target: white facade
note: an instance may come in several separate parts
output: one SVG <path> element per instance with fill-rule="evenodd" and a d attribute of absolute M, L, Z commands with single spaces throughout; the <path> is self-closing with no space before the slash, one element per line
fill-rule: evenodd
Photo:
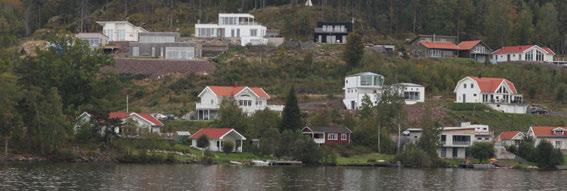
<path fill-rule="evenodd" d="M 268 105 L 267 101 L 270 97 L 262 88 L 246 87 L 217 86 L 216 86 L 208 86 L 199 94 L 200 102 L 196 104 L 197 116 L 195 117 L 199 120 L 211 120 L 216 119 L 223 99 L 229 98 L 235 101 L 236 103 L 244 113 L 251 115 L 257 111 L 263 110 L 267 108 L 271 110 L 280 112 L 283 111 L 283 106 L 279 105 Z"/>
<path fill-rule="evenodd" d="M 556 148 L 560 149 L 563 153 L 567 153 L 567 127 L 553 126 L 531 126 L 529 130 L 528 131 L 527 136 L 534 138 L 535 142 L 535 146 L 537 146 L 540 142 L 545 141 L 549 142 L 550 143 Z"/>
<path fill-rule="evenodd" d="M 418 103 L 421 103 L 425 101 L 425 87 L 422 86 L 418 84 L 410 83 L 400 83 L 396 84 L 393 84 L 392 87 L 396 90 L 394 91 L 398 91 L 400 95 L 404 97 L 405 101 L 406 104 L 411 105 Z"/>
<path fill-rule="evenodd" d="M 381 75 L 369 72 L 357 73 L 359 74 L 350 75 L 345 78 L 345 84 L 343 89 L 345 93 L 343 103 L 348 110 L 352 110 L 359 109 L 362 105 L 362 101 L 365 96 L 369 97 L 373 105 L 376 105 L 380 100 L 382 94 L 382 90 L 384 81 L 384 77 Z"/>
<path fill-rule="evenodd" d="M 234 148 L 233 152 L 242 152 L 243 145 L 243 141 L 247 139 L 242 135 L 233 129 L 218 138 L 209 138 L 209 145 L 206 149 L 210 151 L 217 152 L 222 152 L 223 143 L 228 141 L 234 143 Z M 193 138 L 192 139 L 191 145 L 194 147 L 198 148 L 197 145 L 197 139 Z M 194 133 L 197 134 L 198 132 Z"/>
<path fill-rule="evenodd" d="M 460 127 L 446 127 L 442 128 L 441 135 L 441 147 L 437 150 L 439 157 L 446 158 L 455 158 L 462 159 L 466 158 L 468 148 L 476 142 L 488 142 L 492 141 L 492 133 L 487 125 L 473 124 L 468 123 L 470 122 L 463 122 Z M 417 143 L 422 133 L 422 129 L 416 128 L 406 129 L 403 134 L 410 142 Z"/>
<path fill-rule="evenodd" d="M 536 45 L 527 45 L 529 46 L 524 46 L 504 47 L 500 49 L 493 52 L 491 59 L 491 63 L 510 62 L 518 61 L 535 62 L 554 62 L 554 54 L 551 50 L 547 48 L 543 48 Z"/>
<path fill-rule="evenodd" d="M 149 32 L 141 27 L 136 26 L 131 23 L 127 21 L 98 21 L 95 23 L 97 23 L 103 27 L 103 29 L 102 33 L 106 36 L 108 37 L 109 41 L 138 41 L 138 34 L 142 32 Z"/>
<path fill-rule="evenodd" d="M 232 38 L 239 39 L 241 46 L 252 45 L 267 45 L 268 41 L 265 37 L 267 28 L 264 26 L 254 21 L 254 16 L 250 14 L 237 14 L 219 13 L 219 20 L 218 24 L 195 24 L 195 37 L 209 37 Z"/>
<path fill-rule="evenodd" d="M 527 109 L 527 105 L 523 104 L 523 99 L 522 95 L 518 93 L 514 84 L 506 79 L 500 78 L 472 77 L 465 77 L 458 82 L 455 88 L 454 92 L 456 95 L 455 103 L 483 103 L 496 110 L 508 113 L 526 113 Z"/>

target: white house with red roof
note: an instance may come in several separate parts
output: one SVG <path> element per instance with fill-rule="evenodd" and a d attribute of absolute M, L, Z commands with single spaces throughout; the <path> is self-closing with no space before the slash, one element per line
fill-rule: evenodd
<path fill-rule="evenodd" d="M 554 148 L 559 148 L 563 153 L 567 152 L 567 127 L 559 126 L 531 126 L 528 131 L 527 136 L 531 137 L 535 140 L 535 144 L 536 146 L 542 141 L 547 141 L 554 145 L 556 147 Z"/>
<path fill-rule="evenodd" d="M 151 133 L 158 133 L 159 135 L 161 127 L 165 124 L 160 121 L 154 117 L 149 114 L 145 113 L 141 113 L 131 112 L 132 113 L 124 112 L 110 112 L 108 116 L 109 119 L 118 119 L 124 122 L 129 119 L 133 120 L 135 122 L 135 126 L 138 128 L 138 132 L 145 131 Z"/>
<path fill-rule="evenodd" d="M 197 147 L 197 140 L 203 136 L 207 136 L 209 140 L 209 145 L 206 149 L 213 151 L 218 152 L 222 151 L 223 144 L 228 141 L 234 143 L 234 148 L 233 152 L 242 152 L 243 143 L 246 139 L 242 134 L 231 128 L 203 128 L 191 135 L 192 143 L 192 147 Z"/>
<path fill-rule="evenodd" d="M 518 146 L 520 142 L 524 139 L 525 135 L 525 134 L 519 131 L 503 131 L 505 132 L 501 132 L 496 138 L 495 141 L 497 145 L 506 146 L 510 146 L 515 145 L 513 146 Z"/>
<path fill-rule="evenodd" d="M 523 98 L 521 94 L 519 94 L 514 84 L 510 81 L 504 78 L 484 77 L 475 77 L 467 76 L 459 81 L 456 86 L 454 92 L 456 95 L 455 103 L 482 103 L 487 105 L 496 110 L 508 113 L 526 113 L 527 109 L 527 105 L 523 104 Z"/>
<path fill-rule="evenodd" d="M 528 62 L 553 62 L 555 54 L 554 51 L 549 48 L 545 47 L 541 47 L 537 45 L 522 45 L 518 46 L 509 46 L 503 47 L 493 52 L 491 60 L 492 63 L 509 62 L 521 61 Z"/>
<path fill-rule="evenodd" d="M 234 100 L 244 113 L 251 115 L 257 111 L 268 108 L 273 111 L 281 112 L 283 109 L 283 105 L 268 105 L 267 101 L 270 99 L 270 95 L 262 88 L 257 87 L 239 86 L 208 86 L 197 96 L 200 98 L 200 102 L 196 104 L 196 114 L 195 118 L 199 120 L 212 120 L 217 119 L 218 111 L 223 100 L 227 98 Z"/>

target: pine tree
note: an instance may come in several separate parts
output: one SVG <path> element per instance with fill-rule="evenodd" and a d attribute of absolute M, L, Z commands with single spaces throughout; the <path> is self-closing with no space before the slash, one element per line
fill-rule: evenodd
<path fill-rule="evenodd" d="M 536 26 L 538 30 L 538 32 L 536 35 L 538 43 L 542 45 L 555 47 L 555 45 L 559 44 L 559 28 L 558 15 L 557 11 L 552 3 L 547 3 L 539 9 L 538 14 L 538 18 Z"/>
<path fill-rule="evenodd" d="M 280 126 L 280 131 L 282 132 L 285 130 L 290 130 L 294 131 L 299 130 L 304 126 L 301 115 L 295 91 L 296 90 L 292 87 L 291 87 L 287 96 L 285 106 L 283 110 L 282 116 L 282 120 Z"/>
<path fill-rule="evenodd" d="M 364 51 L 364 45 L 363 45 L 361 36 L 355 32 L 349 34 L 347 40 L 347 41 L 344 52 L 343 58 L 346 63 L 352 68 L 354 68 L 358 66 L 363 55 Z"/>

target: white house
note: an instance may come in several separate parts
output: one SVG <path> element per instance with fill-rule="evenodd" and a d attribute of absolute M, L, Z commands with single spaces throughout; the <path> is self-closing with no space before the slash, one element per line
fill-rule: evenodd
<path fill-rule="evenodd" d="M 108 37 L 100 33 L 78 33 L 74 36 L 88 43 L 89 44 L 91 48 L 97 48 L 105 46 L 108 43 L 109 39 Z"/>
<path fill-rule="evenodd" d="M 141 32 L 148 32 L 148 31 L 141 27 L 136 26 L 131 23 L 127 21 L 98 21 L 95 23 L 97 23 L 103 27 L 103 34 L 108 37 L 109 42 L 110 41 L 138 41 L 138 34 Z"/>
<path fill-rule="evenodd" d="M 507 62 L 519 61 L 534 62 L 553 62 L 555 53 L 549 48 L 545 47 L 541 47 L 537 45 L 522 45 L 520 46 L 511 46 L 503 47 L 493 52 L 491 60 L 492 63 Z"/>
<path fill-rule="evenodd" d="M 557 148 L 560 149 L 563 153 L 567 153 L 567 127 L 555 126 L 531 126 L 529 130 L 528 131 L 527 136 L 534 138 L 536 147 L 541 141 L 547 141 L 554 145 L 556 149 Z"/>
<path fill-rule="evenodd" d="M 268 41 L 265 37 L 267 28 L 264 26 L 256 22 L 254 16 L 250 14 L 238 13 L 219 13 L 218 18 L 218 24 L 195 24 L 195 37 L 202 37 L 209 38 L 213 37 L 228 38 L 239 39 L 241 46 L 252 45 L 267 45 Z"/>
<path fill-rule="evenodd" d="M 437 151 L 439 156 L 443 158 L 454 158 L 463 159 L 467 157 L 468 149 L 471 146 L 476 142 L 491 142 L 492 133 L 490 131 L 489 126 L 485 125 L 476 124 L 472 124 L 468 122 L 463 122 L 460 127 L 443 127 L 441 133 L 441 147 Z M 403 132 L 404 137 L 410 142 L 417 143 L 421 135 L 423 130 L 419 128 L 410 128 Z"/>
<path fill-rule="evenodd" d="M 391 86 L 395 89 L 394 90 L 398 91 L 400 95 L 404 97 L 405 101 L 406 104 L 411 105 L 425 101 L 425 87 L 421 85 L 413 83 L 396 83 L 398 84 L 394 84 Z"/>
<path fill-rule="evenodd" d="M 250 115 L 260 110 L 268 108 L 273 111 L 282 111 L 284 106 L 278 105 L 268 105 L 267 101 L 270 99 L 270 95 L 263 89 L 258 87 L 238 86 L 208 86 L 197 96 L 200 98 L 200 102 L 196 104 L 196 118 L 199 120 L 212 120 L 217 118 L 218 112 L 223 99 L 229 98 L 235 101 L 245 114 Z"/>
<path fill-rule="evenodd" d="M 503 146 L 510 146 L 515 145 L 513 146 L 518 146 L 519 144 L 525 136 L 525 134 L 519 131 L 505 131 L 501 133 L 500 134 L 495 140 L 496 144 Z"/>
<path fill-rule="evenodd" d="M 207 148 L 208 150 L 217 152 L 222 151 L 223 144 L 228 141 L 234 143 L 233 152 L 242 152 L 243 142 L 246 138 L 235 130 L 231 128 L 202 128 L 196 132 L 191 136 L 192 142 L 192 147 L 197 147 L 197 140 L 202 136 L 207 136 L 209 140 L 209 145 Z"/>
<path fill-rule="evenodd" d="M 109 119 L 116 119 L 120 120 L 124 122 L 129 119 L 133 120 L 135 122 L 135 126 L 139 129 L 137 129 L 138 132 L 145 131 L 151 133 L 158 133 L 159 135 L 161 128 L 164 124 L 149 114 L 145 113 L 139 113 L 133 112 L 129 113 L 125 112 L 111 112 L 107 115 Z"/>
<path fill-rule="evenodd" d="M 364 72 L 362 73 L 355 74 L 345 77 L 345 84 L 343 89 L 345 93 L 345 96 L 343 100 L 343 103 L 348 110 L 353 110 L 357 109 L 361 107 L 364 96 L 369 96 L 369 97 L 374 106 L 379 102 L 382 94 L 382 90 L 384 82 L 384 76 L 370 72 Z"/>
<path fill-rule="evenodd" d="M 518 93 L 514 84 L 510 81 L 504 78 L 482 77 L 473 77 L 469 76 L 460 80 L 457 84 L 454 91 L 456 95 L 455 103 L 483 103 L 496 110 L 508 113 L 526 113 L 527 109 L 527 105 L 523 104 L 523 99 L 522 95 Z"/>

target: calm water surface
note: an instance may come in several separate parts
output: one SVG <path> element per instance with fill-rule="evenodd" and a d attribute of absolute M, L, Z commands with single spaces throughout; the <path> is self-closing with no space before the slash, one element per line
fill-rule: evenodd
<path fill-rule="evenodd" d="M 565 190 L 567 186 L 567 171 L 530 171 L 506 169 L 480 170 L 458 169 L 406 169 L 362 167 L 244 167 L 221 165 L 208 166 L 191 164 L 175 165 L 137 165 L 115 164 L 52 164 L 23 163 L 17 164 L 0 165 L 0 190 L 220 190 L 350 190 Z"/>

